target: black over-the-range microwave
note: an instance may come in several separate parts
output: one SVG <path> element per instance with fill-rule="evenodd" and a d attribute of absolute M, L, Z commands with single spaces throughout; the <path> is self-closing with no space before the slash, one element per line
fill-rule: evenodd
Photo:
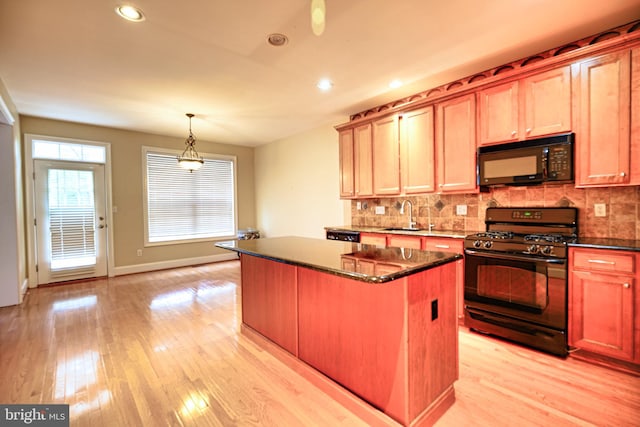
<path fill-rule="evenodd" d="M 546 182 L 561 183 L 573 182 L 574 176 L 573 159 L 574 133 L 567 133 L 537 139 L 482 147 L 478 148 L 478 185 L 482 187 L 498 185 L 532 185 Z"/>

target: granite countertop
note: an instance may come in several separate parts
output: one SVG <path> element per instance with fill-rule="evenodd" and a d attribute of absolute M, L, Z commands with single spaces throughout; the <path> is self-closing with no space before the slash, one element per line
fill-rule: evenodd
<path fill-rule="evenodd" d="M 426 230 L 413 231 L 401 230 L 390 230 L 380 227 L 339 226 L 324 227 L 328 231 L 339 230 L 372 233 L 411 235 L 427 237 L 440 237 L 463 238 L 476 232 L 468 232 L 449 230 L 434 230 L 430 231 Z M 573 247 L 584 247 L 598 249 L 627 250 L 630 251 L 640 251 L 640 240 L 608 238 L 580 237 L 576 241 L 567 245 Z"/>
<path fill-rule="evenodd" d="M 417 231 L 403 230 L 389 230 L 384 227 L 347 226 L 332 226 L 324 228 L 327 231 L 354 231 L 370 233 L 392 234 L 411 235 L 425 237 L 439 237 L 462 238 L 466 237 L 468 235 L 476 232 L 468 232 L 457 230 L 435 230 L 429 231 L 425 229 L 421 229 Z"/>
<path fill-rule="evenodd" d="M 597 249 L 606 249 L 621 250 L 636 251 L 640 252 L 640 240 L 617 239 L 611 238 L 601 238 L 583 237 L 579 237 L 576 242 L 567 244 L 570 247 L 583 247 Z"/>
<path fill-rule="evenodd" d="M 392 247 L 388 248 L 381 248 L 373 245 L 300 237 L 276 237 L 247 240 L 235 240 L 216 243 L 214 246 L 245 254 L 312 269 L 318 271 L 371 283 L 385 283 L 457 260 L 463 257 L 459 254 Z M 384 267 L 379 269 L 361 268 L 358 264 L 367 262 Z M 372 270 L 371 275 L 363 270 Z"/>

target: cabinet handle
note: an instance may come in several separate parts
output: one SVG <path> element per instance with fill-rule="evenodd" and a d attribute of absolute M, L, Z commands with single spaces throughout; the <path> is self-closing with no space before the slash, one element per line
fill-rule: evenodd
<path fill-rule="evenodd" d="M 444 245 L 436 244 L 435 247 L 437 248 L 444 249 L 448 249 L 451 247 L 448 245 Z"/>
<path fill-rule="evenodd" d="M 630 283 L 624 283 L 623 286 L 624 288 L 629 289 L 631 287 Z"/>
<path fill-rule="evenodd" d="M 588 263 L 600 264 L 615 265 L 616 263 L 612 261 L 608 261 L 596 259 L 590 259 L 589 258 Z"/>

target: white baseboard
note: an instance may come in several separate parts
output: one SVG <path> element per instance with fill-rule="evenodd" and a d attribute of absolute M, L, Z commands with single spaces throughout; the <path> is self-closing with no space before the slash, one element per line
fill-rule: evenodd
<path fill-rule="evenodd" d="M 116 276 L 160 270 L 181 267 L 217 262 L 238 259 L 236 252 L 227 254 L 213 255 L 193 258 L 189 258 L 165 261 L 116 267 L 111 272 L 110 276 Z"/>

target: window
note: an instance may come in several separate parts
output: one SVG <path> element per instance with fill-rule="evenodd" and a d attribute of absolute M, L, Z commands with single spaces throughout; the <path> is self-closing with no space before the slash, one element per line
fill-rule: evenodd
<path fill-rule="evenodd" d="M 235 182 L 235 157 L 200 154 L 206 159 L 201 169 L 191 172 L 178 166 L 176 157 L 178 152 L 147 147 L 142 147 L 146 173 L 145 188 L 145 245 L 153 245 L 234 237 L 236 233 Z"/>
<path fill-rule="evenodd" d="M 106 163 L 106 149 L 104 146 L 75 143 L 69 143 L 52 140 L 47 140 L 33 139 L 32 144 L 32 158 L 37 159 L 47 159 L 73 161 L 97 163 Z"/>

